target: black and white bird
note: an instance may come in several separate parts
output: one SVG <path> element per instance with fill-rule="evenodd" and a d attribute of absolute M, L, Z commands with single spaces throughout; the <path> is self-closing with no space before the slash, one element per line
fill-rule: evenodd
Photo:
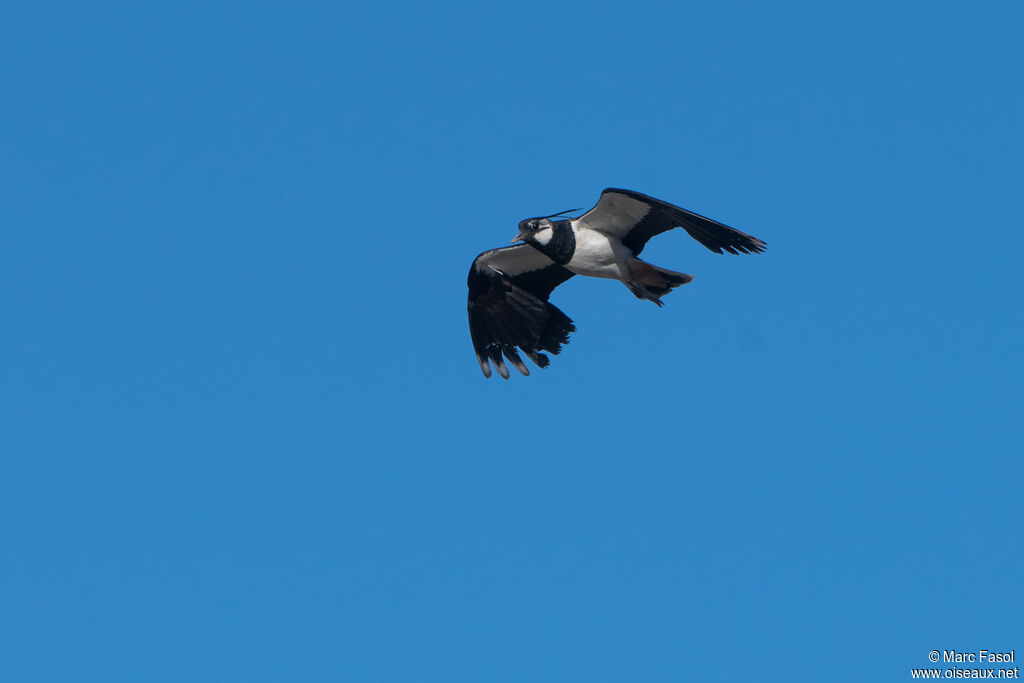
<path fill-rule="evenodd" d="M 575 275 L 617 279 L 630 289 L 637 298 L 649 300 L 662 307 L 661 297 L 693 279 L 691 275 L 656 267 L 637 258 L 651 237 L 680 226 L 704 246 L 717 253 L 761 253 L 766 247 L 762 240 L 702 216 L 638 192 L 611 188 L 604 190 L 596 206 L 578 218 L 551 220 L 570 212 L 522 220 L 512 246 L 485 251 L 475 258 L 468 277 L 468 312 L 470 332 L 479 365 L 485 377 L 492 376 L 491 362 L 504 379 L 510 378 L 504 359 L 524 375 L 530 374 L 517 349 L 543 369 L 550 363 L 544 352 L 558 354 L 575 328 L 572 320 L 547 300 L 554 288 Z"/>

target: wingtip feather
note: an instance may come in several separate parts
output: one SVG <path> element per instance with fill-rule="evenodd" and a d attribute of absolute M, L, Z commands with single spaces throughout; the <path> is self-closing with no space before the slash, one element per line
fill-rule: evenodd
<path fill-rule="evenodd" d="M 492 374 L 491 366 L 489 362 L 486 357 L 479 353 L 477 353 L 477 358 L 482 372 L 485 377 L 489 379 Z"/>

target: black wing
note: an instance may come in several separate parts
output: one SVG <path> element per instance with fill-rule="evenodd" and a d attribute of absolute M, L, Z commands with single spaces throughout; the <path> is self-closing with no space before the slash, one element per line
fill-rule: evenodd
<path fill-rule="evenodd" d="M 527 243 L 483 252 L 475 259 L 468 276 L 468 314 L 471 337 L 478 361 L 485 377 L 490 377 L 492 361 L 502 377 L 508 380 L 509 374 L 502 355 L 523 375 L 529 375 L 529 371 L 517 352 L 517 346 L 540 368 L 548 367 L 549 359 L 542 351 L 557 355 L 575 328 L 571 320 L 546 300 L 553 289 L 573 276 L 572 272 L 559 265 Z"/>
<path fill-rule="evenodd" d="M 578 226 L 619 237 L 623 243 L 639 255 L 649 239 L 656 235 L 677 227 L 682 227 L 694 238 L 709 249 L 717 253 L 759 253 L 764 251 L 766 245 L 762 240 L 705 217 L 646 195 L 628 190 L 610 188 L 604 190 L 597 205 L 574 222 Z"/>

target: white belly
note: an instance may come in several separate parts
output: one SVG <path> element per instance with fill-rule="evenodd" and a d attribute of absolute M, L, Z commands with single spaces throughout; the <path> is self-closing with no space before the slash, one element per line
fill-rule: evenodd
<path fill-rule="evenodd" d="M 574 227 L 576 244 L 574 253 L 566 268 L 579 275 L 617 279 L 624 279 L 628 272 L 627 263 L 632 254 L 619 240 L 591 230 L 576 231 Z"/>

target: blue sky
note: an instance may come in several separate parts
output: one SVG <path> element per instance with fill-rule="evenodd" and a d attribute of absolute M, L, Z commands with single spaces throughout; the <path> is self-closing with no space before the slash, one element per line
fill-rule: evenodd
<path fill-rule="evenodd" d="M 906 680 L 932 649 L 1023 650 L 1021 284 L 1024 90 L 1020 3 L 787 4 L 737 3 L 12 3 L 0 10 L 1 159 L 0 168 L 0 354 L 0 678 L 6 681 L 547 681 Z M 657 309 L 616 283 L 574 278 L 552 296 L 579 328 L 563 354 L 529 378 L 483 380 L 472 353 L 465 317 L 465 276 L 476 253 L 508 242 L 521 218 L 592 205 L 605 186 L 633 188 L 725 222 L 768 241 L 765 256 L 715 256 L 678 230 L 650 243 L 645 259 L 697 277 Z"/>

